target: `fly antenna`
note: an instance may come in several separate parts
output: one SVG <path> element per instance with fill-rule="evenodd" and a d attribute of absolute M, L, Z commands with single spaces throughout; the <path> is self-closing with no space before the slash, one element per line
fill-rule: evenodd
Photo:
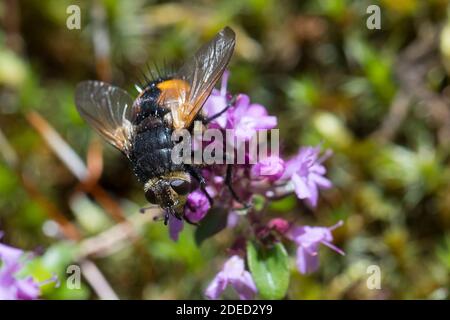
<path fill-rule="evenodd" d="M 149 210 L 154 209 L 160 207 L 157 205 L 149 205 L 151 206 L 141 208 L 139 211 L 141 211 L 139 212 L 143 214 L 145 213 Z"/>

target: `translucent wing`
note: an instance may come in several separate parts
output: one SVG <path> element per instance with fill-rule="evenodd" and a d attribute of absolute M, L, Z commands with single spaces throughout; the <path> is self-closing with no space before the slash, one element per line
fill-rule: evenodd
<path fill-rule="evenodd" d="M 235 34 L 233 30 L 228 27 L 224 27 L 212 40 L 201 47 L 192 58 L 185 63 L 177 73 L 175 78 L 182 81 L 172 82 L 175 86 L 167 96 L 168 100 L 164 103 L 170 107 L 173 119 L 175 129 L 188 128 L 204 104 L 218 80 L 220 79 L 228 64 L 232 55 L 235 44 Z"/>
<path fill-rule="evenodd" d="M 130 121 L 132 112 L 133 98 L 125 91 L 119 88 L 103 82 L 97 81 L 83 81 L 76 86 L 75 100 L 76 106 L 81 116 L 104 138 L 110 143 L 127 155 L 130 148 L 130 142 L 132 135 L 133 127 Z"/>

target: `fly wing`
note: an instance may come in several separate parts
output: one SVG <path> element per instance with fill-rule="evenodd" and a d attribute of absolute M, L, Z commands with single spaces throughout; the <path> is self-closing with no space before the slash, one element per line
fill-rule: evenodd
<path fill-rule="evenodd" d="M 97 81 L 83 81 L 76 86 L 75 101 L 77 109 L 82 117 L 104 138 L 111 144 L 127 155 L 128 155 L 131 145 L 131 140 L 133 132 L 133 127 L 130 120 L 132 114 L 133 98 L 125 91 L 119 88 L 103 82 Z"/>
<path fill-rule="evenodd" d="M 216 83 L 220 79 L 228 64 L 234 50 L 235 42 L 235 33 L 231 28 L 225 27 L 210 41 L 201 47 L 192 58 L 185 63 L 176 74 L 175 78 L 181 80 L 176 88 L 177 94 L 177 99 L 169 99 L 168 104 L 171 110 L 175 129 L 188 128 L 205 103 Z"/>

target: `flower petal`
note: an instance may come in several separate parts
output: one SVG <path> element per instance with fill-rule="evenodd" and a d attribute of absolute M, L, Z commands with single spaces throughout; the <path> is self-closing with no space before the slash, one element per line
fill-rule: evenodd
<path fill-rule="evenodd" d="M 227 218 L 227 228 L 232 228 L 236 227 L 240 219 L 240 218 L 239 214 L 235 211 L 230 211 Z"/>
<path fill-rule="evenodd" d="M 311 206 L 315 207 L 317 206 L 318 198 L 318 190 L 317 186 L 314 182 L 309 179 L 308 179 L 307 183 L 309 191 L 310 191 L 310 195 L 307 199 Z"/>
<path fill-rule="evenodd" d="M 18 261 L 22 255 L 23 255 L 24 251 L 7 245 L 3 244 L 0 243 L 0 258 L 3 262 L 8 263 L 14 263 Z"/>
<path fill-rule="evenodd" d="M 219 95 L 218 91 L 214 90 L 206 102 L 203 108 L 208 116 L 209 117 L 213 116 L 217 114 L 218 114 L 225 109 L 227 105 L 226 96 Z M 213 120 L 213 124 L 214 123 L 218 124 L 220 128 L 224 128 L 226 127 L 227 119 L 227 112 L 225 112 Z"/>
<path fill-rule="evenodd" d="M 210 283 L 205 291 L 205 296 L 209 299 L 214 300 L 218 299 L 223 292 L 226 288 L 228 284 L 226 279 L 223 277 L 223 273 L 219 272 L 214 279 Z"/>
<path fill-rule="evenodd" d="M 185 215 L 188 221 L 196 223 L 200 221 L 205 217 L 207 213 L 210 208 L 210 204 L 208 199 L 202 190 L 196 190 L 189 194 L 185 211 Z"/>
<path fill-rule="evenodd" d="M 249 96 L 245 94 L 239 94 L 236 100 L 234 111 L 234 118 L 236 119 L 240 119 L 247 110 L 249 106 L 250 100 Z"/>
<path fill-rule="evenodd" d="M 317 270 L 319 266 L 319 259 L 317 254 L 313 255 L 301 246 L 300 245 L 297 249 L 297 257 L 296 261 L 297 267 L 300 273 L 304 274 L 311 273 Z"/>
<path fill-rule="evenodd" d="M 333 187 L 332 186 L 332 182 L 328 179 L 322 176 L 317 174 L 311 173 L 310 176 L 309 176 L 312 181 L 320 187 L 325 189 Z"/>
<path fill-rule="evenodd" d="M 295 192 L 298 198 L 301 199 L 305 199 L 310 197 L 311 195 L 311 193 L 306 183 L 303 179 L 303 178 L 296 174 L 295 173 L 292 177 L 292 181 L 293 181 L 295 188 Z"/>
<path fill-rule="evenodd" d="M 263 117 L 267 116 L 268 113 L 265 107 L 259 104 L 253 103 L 255 104 L 251 104 L 247 109 L 246 114 L 252 117 L 257 118 Z"/>
<path fill-rule="evenodd" d="M 29 278 L 19 280 L 16 282 L 17 292 L 17 299 L 24 300 L 30 300 L 37 299 L 40 294 L 40 289 L 39 285 L 35 282 L 34 281 L 32 277 L 27 277 Z"/>
<path fill-rule="evenodd" d="M 182 220 L 178 219 L 171 214 L 170 213 L 168 222 L 169 226 L 169 232 L 170 238 L 174 241 L 178 241 L 179 235 L 179 233 L 183 230 L 184 226 L 184 224 Z"/>
<path fill-rule="evenodd" d="M 14 287 L 10 286 L 8 287 L 4 286 L 0 286 L 0 300 L 16 300 L 15 289 Z"/>
<path fill-rule="evenodd" d="M 251 167 L 251 174 L 253 178 L 260 177 L 267 177 L 271 179 L 271 180 L 275 180 L 279 178 L 283 175 L 284 169 L 284 161 L 280 158 L 276 156 L 270 156 L 260 161 Z"/>
<path fill-rule="evenodd" d="M 276 127 L 277 125 L 277 118 L 274 116 L 263 116 L 265 117 L 257 118 L 258 120 L 256 127 L 256 129 L 271 129 Z"/>
<path fill-rule="evenodd" d="M 233 279 L 239 279 L 244 271 L 244 260 L 240 257 L 236 255 L 235 255 L 230 258 L 227 261 L 224 265 L 223 270 L 224 275 L 226 278 Z"/>
<path fill-rule="evenodd" d="M 299 244 L 297 239 L 299 239 L 305 232 L 305 228 L 302 226 L 295 226 L 297 227 L 292 227 L 289 231 L 287 235 L 288 238 L 293 241 Z"/>
<path fill-rule="evenodd" d="M 238 294 L 240 299 L 243 300 L 250 300 L 254 298 L 256 294 L 257 290 L 256 286 L 253 280 L 251 275 L 248 271 L 244 271 L 240 278 L 238 279 L 233 279 L 229 281 Z"/>

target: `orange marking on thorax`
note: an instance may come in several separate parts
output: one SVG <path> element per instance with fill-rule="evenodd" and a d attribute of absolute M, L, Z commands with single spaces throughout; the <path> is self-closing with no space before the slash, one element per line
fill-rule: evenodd
<path fill-rule="evenodd" d="M 178 79 L 170 79 L 172 80 L 167 80 L 157 84 L 158 89 L 162 91 L 161 92 L 159 99 L 161 102 L 166 101 L 178 101 L 180 98 L 184 98 L 190 88 L 189 84 L 185 81 Z"/>
<path fill-rule="evenodd" d="M 167 80 L 157 84 L 158 89 L 162 90 L 160 91 L 172 90 L 176 89 L 177 90 L 187 90 L 189 89 L 189 85 L 186 81 L 179 79 L 170 79 L 172 80 Z"/>
<path fill-rule="evenodd" d="M 176 112 L 172 112 L 173 122 L 175 129 L 184 128 L 184 113 L 191 108 L 186 101 L 188 93 L 190 89 L 189 85 L 186 81 L 179 79 L 170 79 L 157 84 L 158 89 L 162 91 L 161 92 L 158 101 L 161 105 L 173 107 L 176 106 Z"/>

